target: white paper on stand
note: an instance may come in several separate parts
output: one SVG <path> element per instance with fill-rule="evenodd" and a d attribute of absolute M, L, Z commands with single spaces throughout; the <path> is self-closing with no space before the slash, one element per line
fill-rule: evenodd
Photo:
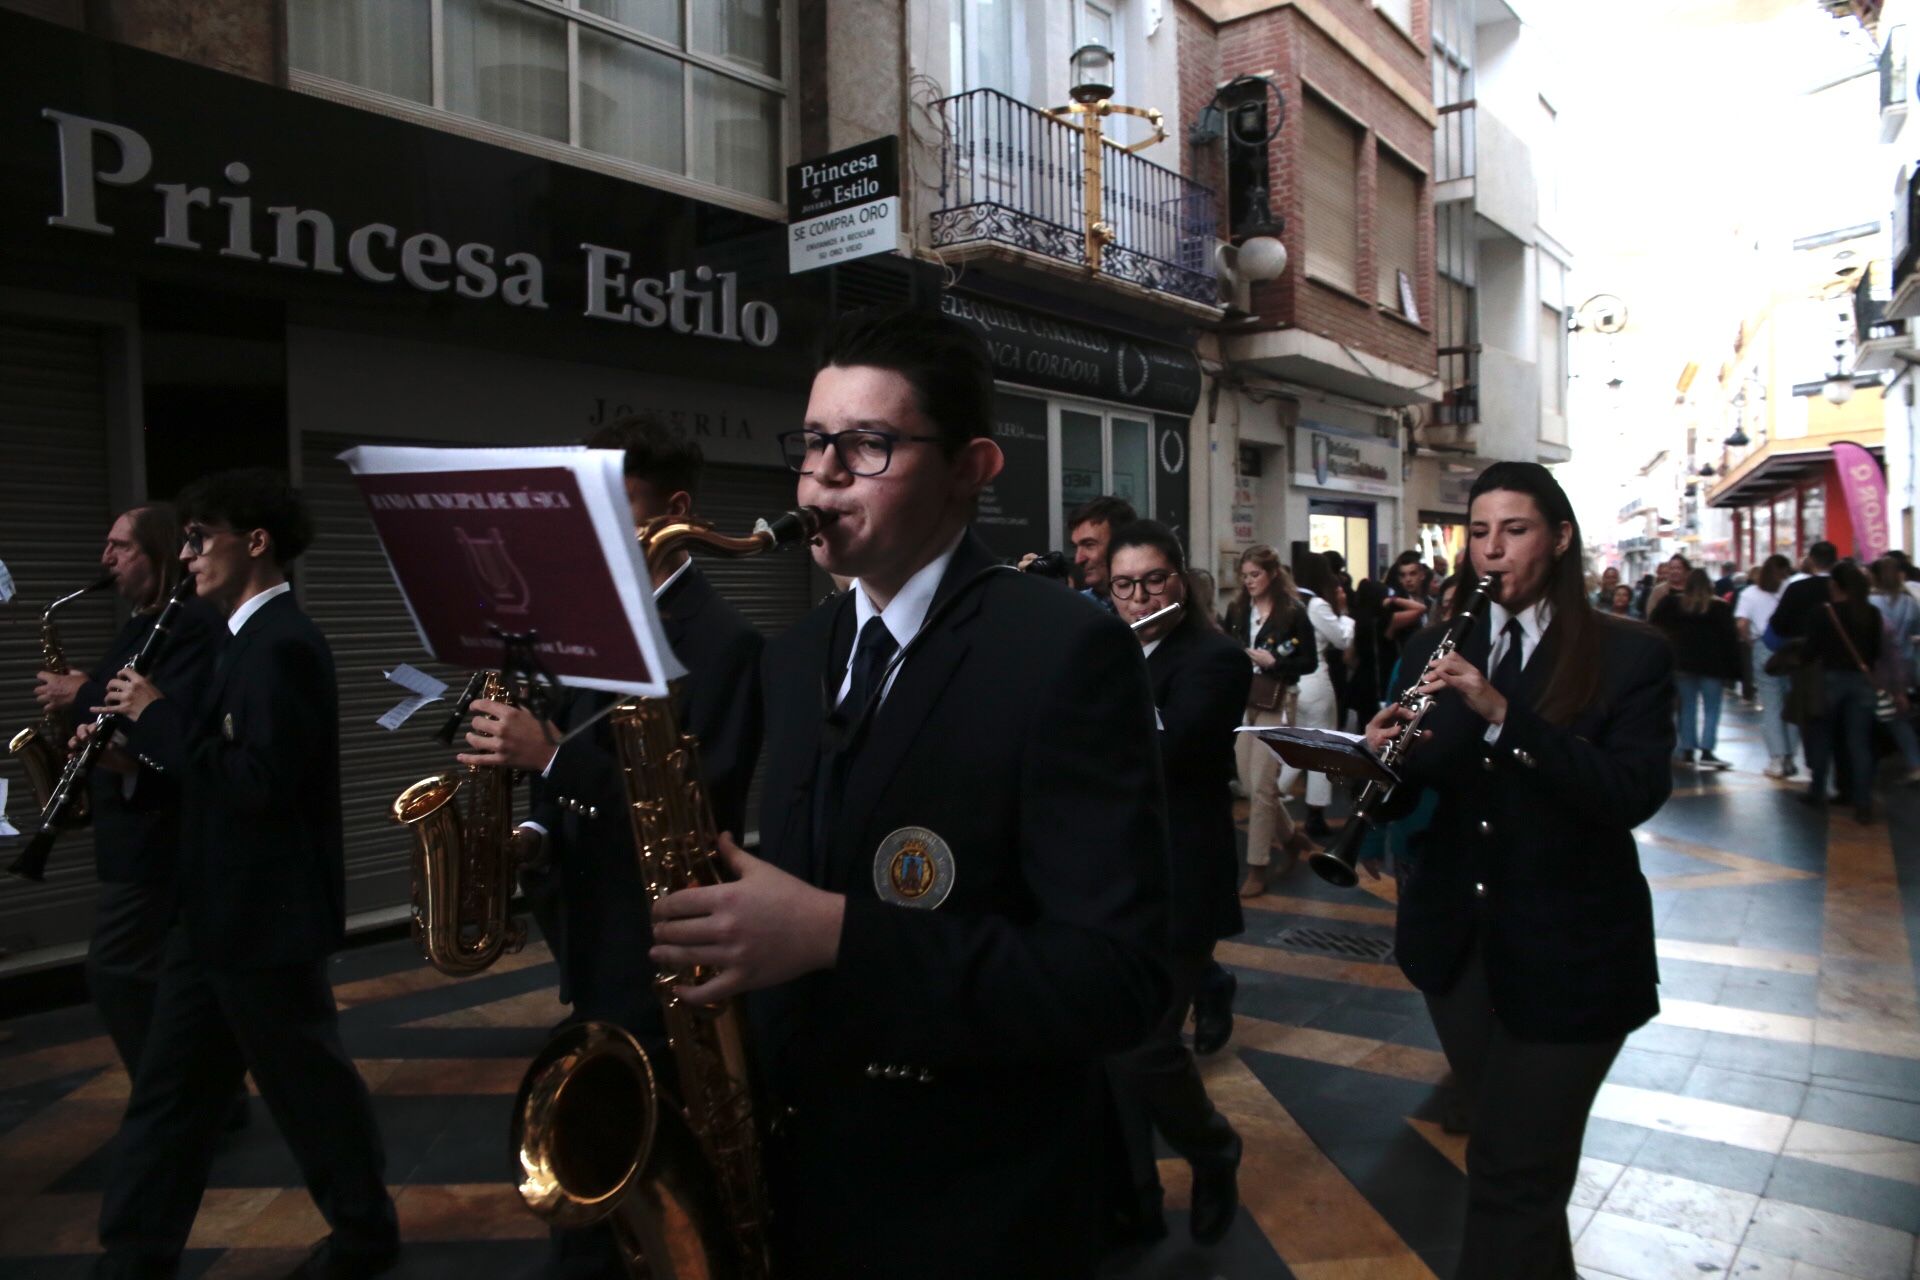
<path fill-rule="evenodd" d="M 389 731 L 397 730 L 417 712 L 430 703 L 441 699 L 449 687 L 446 683 L 408 664 L 404 664 L 384 674 L 387 680 L 409 691 L 410 696 L 403 699 L 376 721 L 379 726 Z"/>
<path fill-rule="evenodd" d="M 0 560 L 0 603 L 5 603 L 11 600 L 16 592 L 15 584 L 7 567 L 4 562 Z"/>
<path fill-rule="evenodd" d="M 6 778 L 0 776 L 0 837 L 17 836 L 21 833 L 11 825 L 6 816 L 6 811 L 9 783 Z"/>

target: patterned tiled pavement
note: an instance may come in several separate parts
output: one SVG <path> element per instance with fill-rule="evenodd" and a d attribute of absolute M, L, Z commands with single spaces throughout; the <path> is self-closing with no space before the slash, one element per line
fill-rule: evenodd
<path fill-rule="evenodd" d="M 1920 1228 L 1920 789 L 1889 794 L 1886 822 L 1860 828 L 1845 809 L 1819 816 L 1757 773 L 1761 755 L 1752 714 L 1731 710 L 1722 745 L 1736 772 L 1678 777 L 1674 800 L 1640 832 L 1643 863 L 1654 886 L 1663 984 L 1661 1017 L 1630 1039 L 1596 1105 L 1571 1216 L 1580 1271 L 1591 1280 L 1920 1280 L 1914 1232 Z M 1225 1244 L 1205 1252 L 1184 1241 L 1185 1170 L 1166 1160 L 1171 1238 L 1146 1255 L 1116 1260 L 1115 1274 L 1146 1280 L 1393 1280 L 1450 1275 L 1464 1194 L 1462 1142 L 1441 1132 L 1436 1087 L 1445 1065 L 1419 999 L 1391 964 L 1304 954 L 1273 945 L 1280 932 L 1301 923 L 1389 938 L 1392 892 L 1335 892 L 1300 870 L 1258 903 L 1245 934 L 1219 950 L 1241 979 L 1235 1040 L 1204 1065 L 1211 1092 L 1247 1139 L 1241 1217 Z M 520 1207 L 507 1182 L 506 1110 L 523 1065 L 558 1015 L 550 957 L 537 943 L 474 980 L 440 979 L 398 941 L 348 951 L 332 965 L 346 1039 L 373 1091 L 408 1249 L 397 1277 L 514 1277 L 534 1271 L 544 1254 L 543 1228 Z M 107 1143 L 127 1088 L 90 1010 L 77 1008 L 12 1020 L 0 1052 L 0 1273 L 14 1280 L 86 1275 Z M 277 1135 L 256 1101 L 254 1125 L 222 1152 L 196 1226 L 185 1275 L 232 1280 L 283 1273 L 324 1230 Z"/>

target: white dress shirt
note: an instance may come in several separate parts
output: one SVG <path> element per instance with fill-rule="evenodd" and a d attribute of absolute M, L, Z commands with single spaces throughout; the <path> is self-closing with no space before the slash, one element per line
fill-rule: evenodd
<path fill-rule="evenodd" d="M 1543 598 L 1517 615 L 1521 625 L 1521 667 L 1523 671 L 1537 649 L 1544 632 L 1551 621 L 1552 609 L 1550 603 Z M 1505 633 L 1509 621 L 1516 616 L 1497 602 L 1489 602 L 1489 617 L 1494 642 L 1489 654 L 1486 675 L 1489 681 L 1506 655 L 1508 639 Z M 1489 744 L 1496 742 L 1504 724 L 1489 726 L 1483 738 Z"/>
<path fill-rule="evenodd" d="M 893 597 L 884 610 L 874 606 L 858 578 L 851 584 L 855 597 L 855 645 L 849 653 L 846 670 L 834 699 L 836 705 L 846 697 L 851 684 L 853 655 L 858 650 L 857 638 L 871 618 L 880 617 L 898 646 L 903 649 L 913 640 L 924 624 L 938 587 L 966 531 L 963 527 L 954 537 L 941 554 L 913 574 Z M 880 692 L 880 700 L 884 701 L 898 675 L 901 664 L 895 664 Z"/>
<path fill-rule="evenodd" d="M 278 585 L 261 592 L 242 603 L 228 618 L 228 628 L 231 634 L 237 636 L 247 621 L 271 600 L 290 591 L 291 583 L 283 582 Z"/>

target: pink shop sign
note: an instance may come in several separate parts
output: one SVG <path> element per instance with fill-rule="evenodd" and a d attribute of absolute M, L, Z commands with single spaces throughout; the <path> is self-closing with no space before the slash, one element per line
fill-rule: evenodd
<path fill-rule="evenodd" d="M 1890 529 L 1887 510 L 1887 493 L 1884 475 L 1878 462 L 1863 447 L 1851 442 L 1839 442 L 1832 447 L 1854 532 L 1856 560 L 1866 565 L 1886 553 L 1890 546 Z"/>

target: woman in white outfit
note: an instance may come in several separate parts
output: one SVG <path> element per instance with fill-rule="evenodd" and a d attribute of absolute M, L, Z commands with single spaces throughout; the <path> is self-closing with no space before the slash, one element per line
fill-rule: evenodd
<path fill-rule="evenodd" d="M 1353 640 L 1354 622 L 1337 608 L 1340 589 L 1325 555 L 1310 552 L 1297 555 L 1294 566 L 1295 583 L 1307 606 L 1307 615 L 1318 645 L 1343 653 Z M 1299 727 L 1335 729 L 1337 712 L 1332 672 L 1323 660 L 1312 673 L 1300 679 L 1296 723 Z M 1324 839 L 1331 834 L 1325 819 L 1325 809 L 1332 799 L 1332 783 L 1324 773 L 1308 773 L 1305 798 L 1309 817 L 1304 830 L 1315 839 Z M 1283 796 L 1290 790 L 1301 771 L 1291 766 L 1282 766 L 1277 783 Z"/>
<path fill-rule="evenodd" d="M 1284 724 L 1300 676 L 1317 664 L 1316 643 L 1301 602 L 1291 588 L 1290 577 L 1272 547 L 1257 544 L 1242 553 L 1238 565 L 1243 594 L 1229 609 L 1225 629 L 1245 648 L 1256 676 L 1244 717 L 1245 724 L 1264 726 Z M 1284 876 L 1298 859 L 1320 850 L 1295 827 L 1276 786 L 1279 764 L 1272 751 L 1247 734 L 1236 735 L 1236 754 L 1241 785 L 1249 800 L 1247 876 L 1239 895 L 1249 899 L 1266 893 L 1271 880 Z M 1278 842 L 1286 859 L 1277 872 L 1271 866 L 1271 850 Z"/>

